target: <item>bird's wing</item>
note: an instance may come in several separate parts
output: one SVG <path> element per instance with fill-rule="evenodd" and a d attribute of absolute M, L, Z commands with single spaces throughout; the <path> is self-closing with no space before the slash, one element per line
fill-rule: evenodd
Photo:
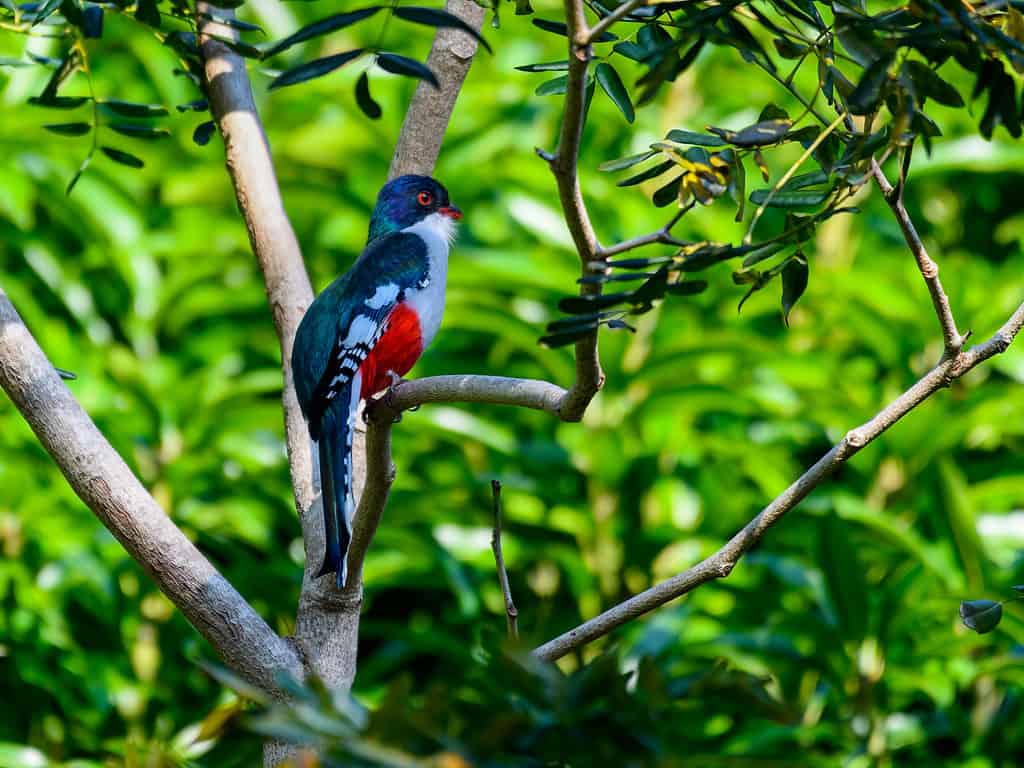
<path fill-rule="evenodd" d="M 428 277 L 429 262 L 425 242 L 417 235 L 398 232 L 371 242 L 348 273 L 324 292 L 323 296 L 339 285 L 341 292 L 335 303 L 339 308 L 334 344 L 305 410 L 310 426 L 318 424 L 325 408 L 352 379 L 387 328 L 388 317 L 409 290 L 423 285 Z"/>

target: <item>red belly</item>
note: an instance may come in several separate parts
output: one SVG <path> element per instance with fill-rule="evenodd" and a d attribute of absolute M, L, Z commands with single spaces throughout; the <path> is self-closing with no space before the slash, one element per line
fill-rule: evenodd
<path fill-rule="evenodd" d="M 399 304 L 392 312 L 388 319 L 388 327 L 373 349 L 361 365 L 362 383 L 361 397 L 365 399 L 370 397 L 391 385 L 390 370 L 399 376 L 404 376 L 413 366 L 420 356 L 423 350 L 421 331 L 417 313 L 405 304 Z"/>

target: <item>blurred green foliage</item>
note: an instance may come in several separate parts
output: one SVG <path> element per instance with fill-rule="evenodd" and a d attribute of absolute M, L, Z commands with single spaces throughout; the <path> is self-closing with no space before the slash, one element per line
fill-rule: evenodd
<path fill-rule="evenodd" d="M 667 300 L 628 331 L 603 332 L 601 351 L 609 381 L 581 425 L 558 424 L 544 414 L 493 407 L 430 406 L 407 416 L 394 432 L 398 479 L 366 568 L 367 589 L 355 696 L 371 713 L 401 707 L 433 729 L 402 746 L 429 755 L 447 741 L 480 744 L 430 706 L 451 699 L 453 715 L 483 717 L 462 699 L 513 703 L 473 682 L 498 654 L 504 610 L 490 551 L 490 478 L 505 484 L 505 553 L 525 640 L 540 642 L 711 553 L 837 439 L 914 381 L 941 354 L 941 340 L 925 287 L 886 207 L 876 194 L 860 194 L 861 215 L 831 219 L 815 233 L 810 285 L 784 328 L 777 295 L 757 294 L 736 314 L 741 292 L 722 265 L 707 272 L 709 290 L 697 297 Z M 732 764 L 1011 766 L 1024 754 L 1021 687 L 1024 614 L 1011 602 L 998 629 L 981 639 L 958 624 L 959 600 L 1003 596 L 1024 579 L 1023 352 L 1019 345 L 940 393 L 869 447 L 770 533 L 731 575 L 559 662 L 567 676 L 598 660 L 593 676 L 650 668 L 672 696 L 662 716 L 679 726 L 659 743 L 665 758 L 705 755 Z M 171 112 L 171 137 L 159 143 L 117 139 L 146 162 L 138 171 L 99 156 L 69 197 L 64 192 L 90 140 L 44 132 L 52 112 L 24 105 L 49 76 L 38 68 L 0 66 L 0 280 L 54 363 L 77 372 L 74 393 L 172 517 L 277 630 L 290 631 L 304 558 L 283 451 L 278 344 L 216 138 L 203 148 L 190 139 L 204 115 Z M 222 727 L 238 709 L 237 698 L 195 665 L 209 650 L 72 493 L 7 400 L 0 407 L 0 765 L 254 765 L 260 740 L 238 727 Z M 467 214 L 454 255 L 444 331 L 413 373 L 485 372 L 571 381 L 571 353 L 536 345 L 579 270 L 548 171 L 532 150 L 555 143 L 560 99 L 532 95 L 540 80 L 513 67 L 563 57 L 563 41 L 506 12 L 499 31 L 486 31 L 496 54 L 476 58 L 435 172 Z M 371 123 L 352 104 L 358 67 L 268 95 L 272 73 L 253 65 L 253 77 L 288 208 L 318 289 L 352 261 L 359 249 L 413 83 L 376 72 L 373 92 L 384 118 Z M 1015 200 L 1022 181 L 1020 146 L 977 138 L 971 114 L 939 108 L 945 137 L 915 159 L 907 203 L 937 260 L 961 325 L 987 337 L 1021 300 L 1024 222 Z M 656 229 L 665 220 L 649 204 L 656 184 L 622 189 L 597 164 L 642 150 L 674 128 L 749 125 L 769 100 L 799 112 L 785 92 L 731 49 L 711 47 L 628 126 L 612 100 L 595 97 L 580 166 L 599 237 L 607 243 Z M 197 98 L 189 82 L 172 74 L 174 54 L 120 16 L 108 15 L 102 55 L 90 59 L 98 97 L 171 106 Z M 253 0 L 240 13 L 278 40 L 323 9 Z M 715 205 L 686 217 L 676 231 L 690 239 L 740 240 L 729 205 Z M 570 745 L 622 726 L 601 687 L 592 720 L 580 713 Z M 354 28 L 324 42 L 295 47 L 293 63 L 372 42 L 373 30 Z M 423 58 L 431 33 L 402 29 L 402 51 Z M 20 56 L 24 38 L 0 35 L 0 56 Z M 70 96 L 87 92 L 80 73 L 61 89 Z M 52 55 L 58 44 L 33 36 L 31 50 Z M 620 65 L 627 82 L 643 73 Z"/>

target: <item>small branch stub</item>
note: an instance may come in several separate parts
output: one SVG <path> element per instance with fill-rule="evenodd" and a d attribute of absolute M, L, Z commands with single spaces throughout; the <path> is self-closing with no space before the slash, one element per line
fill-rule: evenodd
<path fill-rule="evenodd" d="M 514 639 L 518 639 L 518 612 L 512 597 L 502 551 L 501 536 L 502 521 L 501 516 L 501 483 L 497 480 L 491 480 L 492 489 L 494 524 L 492 538 L 492 550 L 494 555 L 499 582 L 505 602 L 508 637 Z"/>

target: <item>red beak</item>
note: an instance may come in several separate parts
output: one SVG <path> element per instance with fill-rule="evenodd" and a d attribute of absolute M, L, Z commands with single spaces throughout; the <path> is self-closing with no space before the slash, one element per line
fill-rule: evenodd
<path fill-rule="evenodd" d="M 463 215 L 460 209 L 453 205 L 448 205 L 438 209 L 438 212 L 443 215 L 451 218 L 455 220 L 461 219 Z"/>

